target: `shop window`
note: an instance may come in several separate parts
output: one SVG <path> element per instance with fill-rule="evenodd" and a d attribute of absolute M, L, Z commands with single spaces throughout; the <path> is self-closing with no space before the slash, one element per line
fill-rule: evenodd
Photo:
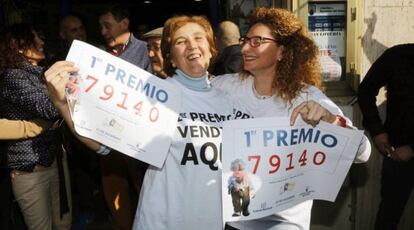
<path fill-rule="evenodd" d="M 310 2 L 308 6 L 308 28 L 319 48 L 319 58 L 322 69 L 322 78 L 324 82 L 332 82 L 343 81 L 345 78 L 345 73 L 346 65 L 345 67 L 346 41 L 346 2 L 341 2 L 328 3 L 324 2 Z"/>

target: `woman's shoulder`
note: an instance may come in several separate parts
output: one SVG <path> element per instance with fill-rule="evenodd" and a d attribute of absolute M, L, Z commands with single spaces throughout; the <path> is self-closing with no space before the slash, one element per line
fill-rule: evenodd
<path fill-rule="evenodd" d="M 25 75 L 25 71 L 21 69 L 15 68 L 9 68 L 7 69 L 6 69 L 1 73 L 2 81 L 8 82 L 11 81 L 16 81 L 20 79 L 21 77 Z"/>
<path fill-rule="evenodd" d="M 229 74 L 226 74 L 220 75 L 213 77 L 211 81 L 213 85 L 223 84 L 232 83 L 233 83 L 240 80 L 239 74 L 237 73 L 233 73 Z"/>
<path fill-rule="evenodd" d="M 14 68 L 8 68 L 3 71 L 3 75 L 7 75 L 8 76 L 22 73 L 23 71 L 22 69 Z"/>
<path fill-rule="evenodd" d="M 244 86 L 247 81 L 249 81 L 249 78 L 243 79 L 238 73 L 234 73 L 232 74 L 226 74 L 217 76 L 212 79 L 211 82 L 213 86 L 214 87 L 223 90 L 230 90 L 234 89 L 238 87 Z"/>
<path fill-rule="evenodd" d="M 327 97 L 322 90 L 316 87 L 311 85 L 307 85 L 304 89 L 301 94 L 301 96 L 305 96 L 307 98 L 311 100 L 326 98 Z"/>

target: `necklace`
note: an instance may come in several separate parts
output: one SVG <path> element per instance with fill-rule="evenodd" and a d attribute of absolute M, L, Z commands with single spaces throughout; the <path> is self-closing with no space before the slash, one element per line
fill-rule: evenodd
<path fill-rule="evenodd" d="M 272 97 L 272 95 L 260 95 L 255 88 L 254 83 L 252 85 L 253 92 L 256 98 L 260 100 L 264 100 Z"/>

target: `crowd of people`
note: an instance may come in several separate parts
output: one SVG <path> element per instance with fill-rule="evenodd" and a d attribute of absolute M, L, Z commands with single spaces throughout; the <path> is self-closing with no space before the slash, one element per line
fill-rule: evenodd
<path fill-rule="evenodd" d="M 49 59 L 50 66 L 46 67 L 41 64 L 46 58 L 43 41 L 34 27 L 24 23 L 8 26 L 1 34 L 0 49 L 4 55 L 0 56 L 0 138 L 4 140 L 5 165 L 2 169 L 1 198 L 5 203 L 5 210 L 10 206 L 10 192 L 18 203 L 28 229 L 70 229 L 76 226 L 77 220 L 90 214 L 94 208 L 91 202 L 97 184 L 101 184 L 106 206 L 109 211 L 114 229 L 273 229 L 310 229 L 312 201 L 307 201 L 267 217 L 253 220 L 222 223 L 220 169 L 185 159 L 184 152 L 189 144 L 198 151 L 206 142 L 216 146 L 221 146 L 221 136 L 210 137 L 182 135 L 178 132 L 189 126 L 202 126 L 221 129 L 222 123 L 189 118 L 186 114 L 193 113 L 204 114 L 213 113 L 225 118 L 234 118 L 235 112 L 242 113 L 244 118 L 277 116 L 290 117 L 290 126 L 300 117 L 311 126 L 317 126 L 321 120 L 344 128 L 355 128 L 338 107 L 321 90 L 321 78 L 317 47 L 305 25 L 290 12 L 283 9 L 259 7 L 252 12 L 248 32 L 241 38 L 237 25 L 229 21 L 222 22 L 215 31 L 206 17 L 181 15 L 169 18 L 163 26 L 143 34 L 144 41 L 137 39 L 130 30 L 130 15 L 127 7 L 117 4 L 104 9 L 99 18 L 101 33 L 106 43 L 105 48 L 108 52 L 163 79 L 182 92 L 183 96 L 176 133 L 173 137 L 163 168 L 156 168 L 76 133 L 65 96 L 65 88 L 69 81 L 68 74 L 77 74 L 78 68 L 71 62 L 64 60 L 73 39 L 87 42 L 87 35 L 81 19 L 74 15 L 65 16 L 61 21 L 59 34 L 63 42 Z M 408 133 L 407 138 L 378 143 L 374 142 L 377 147 L 383 145 L 382 151 L 389 161 L 413 162 L 413 144 Z M 248 216 L 249 186 L 244 178 L 245 194 L 236 185 L 236 178 L 242 178 L 243 164 L 234 167 L 234 182 L 229 188 L 235 207 L 234 214 Z M 371 152 L 371 145 L 365 135 L 359 145 L 354 163 L 367 162 Z M 375 118 L 368 127 L 371 135 L 383 133 L 373 125 Z M 9 213 L 2 213 L 0 221 L 8 222 Z M 393 221 L 398 223 L 399 215 Z"/>

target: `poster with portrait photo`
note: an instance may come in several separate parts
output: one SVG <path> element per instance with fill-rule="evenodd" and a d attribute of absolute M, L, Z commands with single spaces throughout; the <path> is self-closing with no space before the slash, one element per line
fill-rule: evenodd
<path fill-rule="evenodd" d="M 289 126 L 289 117 L 270 117 L 227 121 L 223 122 L 222 144 L 222 213 L 224 222 L 251 220 L 261 218 L 289 208 L 307 200 L 319 199 L 334 202 L 351 165 L 354 159 L 363 136 L 363 131 L 344 128 L 323 122 L 314 127 L 307 124 L 301 119 L 297 120 L 294 126 Z"/>

